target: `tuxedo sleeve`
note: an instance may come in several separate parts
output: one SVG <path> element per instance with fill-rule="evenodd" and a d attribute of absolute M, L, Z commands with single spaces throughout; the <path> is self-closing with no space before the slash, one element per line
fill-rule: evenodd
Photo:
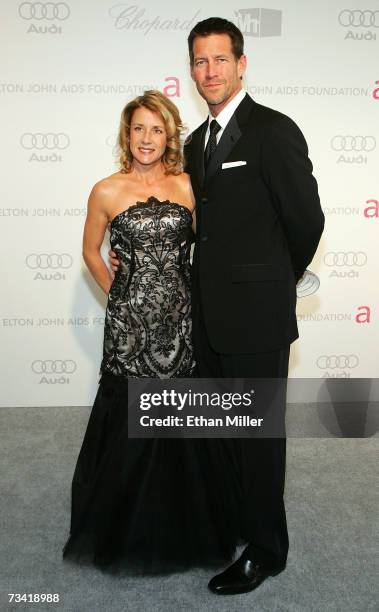
<path fill-rule="evenodd" d="M 308 148 L 304 136 L 296 124 L 290 118 L 286 117 L 273 124 L 270 133 L 264 143 L 262 151 L 263 173 L 284 230 L 290 253 L 295 274 L 296 282 L 300 279 L 314 256 L 324 228 L 324 216 L 319 199 L 317 183 L 312 173 L 313 167 L 308 155 Z"/>
<path fill-rule="evenodd" d="M 191 164 L 190 162 L 191 158 L 191 153 L 190 149 L 191 149 L 189 141 L 187 144 L 185 141 L 184 145 L 183 152 L 184 161 L 183 159 L 183 171 L 189 174 L 191 174 Z"/>

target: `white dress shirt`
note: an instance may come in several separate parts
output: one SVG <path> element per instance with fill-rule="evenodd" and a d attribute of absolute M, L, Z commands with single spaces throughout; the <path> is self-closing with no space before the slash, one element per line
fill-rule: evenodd
<path fill-rule="evenodd" d="M 209 129 L 210 123 L 214 118 L 221 127 L 216 136 L 217 145 L 223 133 L 223 132 L 235 111 L 245 96 L 247 91 L 241 89 L 236 95 L 223 109 L 215 118 L 209 112 L 208 125 L 205 137 L 204 150 L 207 144 L 209 138 L 210 128 Z"/>

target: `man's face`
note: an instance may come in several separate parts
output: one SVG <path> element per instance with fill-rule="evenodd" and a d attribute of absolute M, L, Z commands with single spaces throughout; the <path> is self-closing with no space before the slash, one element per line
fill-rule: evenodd
<path fill-rule="evenodd" d="M 233 53 L 231 41 L 229 34 L 212 34 L 208 36 L 196 36 L 193 42 L 194 61 L 191 67 L 191 77 L 195 82 L 199 93 L 207 102 L 211 112 L 215 116 L 219 113 L 242 87 L 240 78 L 246 70 L 246 56 L 243 55 L 237 60 Z"/>

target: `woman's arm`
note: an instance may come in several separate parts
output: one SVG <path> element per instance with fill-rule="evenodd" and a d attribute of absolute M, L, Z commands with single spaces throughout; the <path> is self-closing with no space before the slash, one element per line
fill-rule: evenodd
<path fill-rule="evenodd" d="M 106 211 L 106 203 L 109 196 L 108 190 L 104 185 L 102 180 L 93 187 L 89 197 L 87 209 L 87 215 L 84 228 L 83 239 L 83 258 L 94 279 L 107 295 L 113 280 L 109 270 L 100 253 L 101 247 L 109 220 Z"/>
<path fill-rule="evenodd" d="M 192 213 L 192 217 L 193 221 L 192 222 L 192 228 L 194 233 L 196 233 L 196 208 L 194 208 Z"/>
<path fill-rule="evenodd" d="M 182 173 L 185 177 L 185 182 L 187 195 L 188 195 L 192 205 L 192 219 L 193 217 L 192 228 L 195 234 L 196 232 L 196 202 L 191 183 L 190 176 L 188 173 Z"/>

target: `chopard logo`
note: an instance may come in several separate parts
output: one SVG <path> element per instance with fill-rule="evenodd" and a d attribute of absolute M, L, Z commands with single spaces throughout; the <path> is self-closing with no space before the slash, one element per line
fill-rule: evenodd
<path fill-rule="evenodd" d="M 198 10 L 191 19 L 184 20 L 173 17 L 167 19 L 163 19 L 159 16 L 149 18 L 146 14 L 146 9 L 137 5 L 117 4 L 109 8 L 109 14 L 114 20 L 115 29 L 137 30 L 141 31 L 145 36 L 153 30 L 176 30 L 187 31 L 191 29 L 195 23 L 201 11 Z"/>

